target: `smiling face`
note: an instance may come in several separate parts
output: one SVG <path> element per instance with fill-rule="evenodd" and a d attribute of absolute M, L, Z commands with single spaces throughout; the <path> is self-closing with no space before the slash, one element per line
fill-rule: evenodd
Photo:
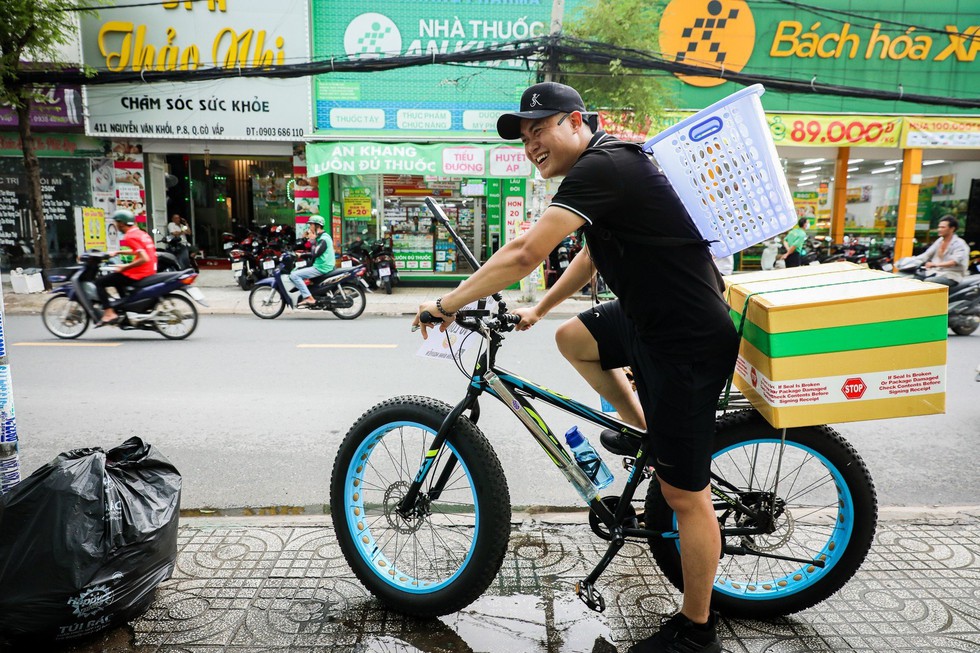
<path fill-rule="evenodd" d="M 526 156 L 539 171 L 542 177 L 546 179 L 567 174 L 587 146 L 592 136 L 591 130 L 587 128 L 583 122 L 581 113 L 577 112 L 561 113 L 534 120 L 526 119 L 521 121 L 521 140 L 524 145 Z"/>

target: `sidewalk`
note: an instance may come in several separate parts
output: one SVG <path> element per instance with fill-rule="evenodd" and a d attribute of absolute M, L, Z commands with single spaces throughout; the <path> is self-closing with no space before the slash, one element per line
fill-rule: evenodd
<path fill-rule="evenodd" d="M 80 653 L 112 652 L 195 653 L 313 653 L 416 653 L 605 653 L 624 650 L 659 626 L 660 616 L 677 611 L 679 594 L 656 569 L 646 546 L 628 544 L 600 580 L 599 588 L 608 603 L 605 613 L 592 613 L 573 595 L 573 584 L 590 570 L 606 547 L 588 531 L 585 513 L 515 515 L 509 549 L 499 576 L 485 596 L 460 612 L 432 621 L 419 621 L 384 610 L 355 579 L 338 548 L 327 516 L 182 518 L 174 577 L 161 586 L 149 611 L 126 628 L 117 629 L 97 641 L 70 650 Z M 980 507 L 964 509 L 883 510 L 874 547 L 856 576 L 833 598 L 799 614 L 769 622 L 723 619 L 719 629 L 727 652 L 736 653 L 878 651 L 980 651 L 980 567 Z"/>
<path fill-rule="evenodd" d="M 202 270 L 194 285 L 204 292 L 207 307 L 195 304 L 200 314 L 227 314 L 252 315 L 248 305 L 248 293 L 235 285 L 230 270 Z M 432 300 L 448 291 L 448 288 L 434 287 L 417 287 L 401 285 L 396 287 L 390 296 L 381 290 L 368 293 L 364 315 L 389 316 L 415 315 L 419 304 L 426 300 Z M 5 313 L 12 315 L 39 314 L 50 295 L 46 293 L 18 294 L 13 293 L 7 274 L 3 278 L 3 297 Z M 563 316 L 573 316 L 591 306 L 591 299 L 584 297 L 568 299 L 553 310 L 550 315 Z M 514 308 L 527 304 L 521 301 L 522 293 L 518 291 L 504 291 L 504 296 L 509 307 Z M 544 293 L 537 292 L 538 299 Z"/>

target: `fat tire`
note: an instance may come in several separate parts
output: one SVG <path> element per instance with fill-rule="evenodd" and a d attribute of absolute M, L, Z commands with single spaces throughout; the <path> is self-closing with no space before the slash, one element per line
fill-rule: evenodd
<path fill-rule="evenodd" d="M 170 301 L 175 304 L 182 304 L 185 309 L 189 309 L 189 317 L 181 321 L 181 324 L 189 320 L 191 324 L 190 328 L 185 332 L 178 334 L 170 334 L 160 327 L 159 321 L 154 320 L 154 326 L 158 333 L 167 339 L 172 340 L 183 340 L 190 336 L 196 329 L 198 322 L 198 313 L 192 301 L 188 298 L 180 294 L 171 293 L 161 297 L 160 302 Z M 158 302 L 157 307 L 160 307 Z"/>
<path fill-rule="evenodd" d="M 356 319 L 363 313 L 366 307 L 366 295 L 363 288 L 358 284 L 342 284 L 337 288 L 341 292 L 353 291 L 355 294 L 353 301 L 353 306 L 349 309 L 334 308 L 332 311 L 339 319 L 348 320 Z M 343 312 L 345 311 L 353 311 L 351 312 Z"/>
<path fill-rule="evenodd" d="M 415 617 L 430 618 L 457 612 L 481 596 L 493 581 L 502 564 L 509 540 L 511 511 L 508 486 L 499 460 L 482 432 L 464 416 L 459 418 L 447 441 L 467 470 L 479 516 L 477 534 L 469 555 L 448 585 L 428 593 L 419 593 L 400 588 L 385 580 L 384 572 L 367 563 L 353 537 L 351 524 L 361 513 L 349 507 L 346 492 L 353 458 L 371 436 L 399 424 L 418 424 L 431 430 L 432 438 L 451 409 L 447 403 L 420 396 L 401 396 L 380 403 L 363 414 L 346 434 L 335 458 L 331 479 L 331 516 L 340 547 L 349 565 L 363 585 L 389 608 Z M 363 515 L 365 523 L 370 520 L 370 515 Z"/>
<path fill-rule="evenodd" d="M 286 303 L 278 289 L 270 286 L 254 286 L 250 292 L 248 301 L 249 307 L 253 314 L 262 319 L 275 319 L 283 313 Z M 271 293 L 276 294 L 279 298 L 279 305 L 277 310 L 265 313 L 261 313 L 256 307 L 257 304 L 261 306 L 262 297 L 266 296 Z"/>
<path fill-rule="evenodd" d="M 852 530 L 844 550 L 823 577 L 792 593 L 766 598 L 747 595 L 743 597 L 720 591 L 717 582 L 712 594 L 712 607 L 727 615 L 738 618 L 765 619 L 788 615 L 813 606 L 830 597 L 844 586 L 862 564 L 873 542 L 877 519 L 877 499 L 873 481 L 865 464 L 855 449 L 833 429 L 824 425 L 786 429 L 786 441 L 804 446 L 825 458 L 841 475 L 850 494 L 853 511 Z M 740 443 L 763 439 L 780 439 L 782 429 L 775 429 L 757 412 L 749 410 L 726 415 L 717 421 L 715 440 L 715 454 Z M 665 575 L 674 586 L 683 592 L 683 582 L 680 557 L 676 539 L 652 537 L 649 541 L 654 558 Z M 659 484 L 655 481 L 649 485 L 646 501 L 647 527 L 659 531 L 671 531 L 676 528 L 674 514 L 661 494 Z M 730 542 L 737 544 L 737 538 L 729 538 Z M 726 555 L 719 568 L 725 564 Z"/>
<path fill-rule="evenodd" d="M 44 305 L 42 309 L 42 321 L 46 329 L 53 335 L 62 339 L 75 339 L 81 336 L 88 328 L 90 321 L 88 314 L 79 302 L 69 298 L 63 294 L 59 294 L 50 298 Z M 60 317 L 56 314 L 61 310 L 58 305 L 66 302 L 66 307 L 74 303 L 80 312 L 81 320 L 81 327 L 77 332 L 59 332 L 52 325 L 56 323 L 62 324 Z"/>

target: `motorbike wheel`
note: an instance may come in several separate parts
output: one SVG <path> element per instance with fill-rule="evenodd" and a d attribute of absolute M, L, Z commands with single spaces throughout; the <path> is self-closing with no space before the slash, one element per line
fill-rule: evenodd
<path fill-rule="evenodd" d="M 255 286 L 251 291 L 249 298 L 249 306 L 252 312 L 258 317 L 264 319 L 274 319 L 283 313 L 285 306 L 282 296 L 276 288 L 271 286 Z"/>
<path fill-rule="evenodd" d="M 735 618 L 765 619 L 787 615 L 810 607 L 833 595 L 853 576 L 866 557 L 874 537 L 877 514 L 877 501 L 873 481 L 861 457 L 836 431 L 824 425 L 786 429 L 785 446 L 781 446 L 781 430 L 772 428 L 757 412 L 745 411 L 723 417 L 717 424 L 711 470 L 725 481 L 718 484 L 757 512 L 756 518 L 716 500 L 719 522 L 723 528 L 756 526 L 758 518 L 771 525 L 766 534 L 725 536 L 725 544 L 746 550 L 725 555 L 718 566 L 712 593 L 712 607 Z M 650 537 L 649 542 L 655 559 L 670 582 L 683 591 L 679 540 L 675 537 Z M 676 517 L 661 494 L 659 482 L 653 481 L 648 489 L 646 511 L 648 527 L 660 531 L 677 531 Z M 757 556 L 751 552 L 824 561 L 822 569 L 810 563 Z"/>
<path fill-rule="evenodd" d="M 338 318 L 348 320 L 354 319 L 360 316 L 366 308 L 366 296 L 364 290 L 360 285 L 348 284 L 343 284 L 335 291 L 344 298 L 351 300 L 352 304 L 349 308 L 333 308 L 332 311 Z"/>
<path fill-rule="evenodd" d="M 238 284 L 243 291 L 247 291 L 253 288 L 254 284 L 254 280 L 251 274 L 243 270 L 241 275 L 237 279 Z"/>
<path fill-rule="evenodd" d="M 980 318 L 973 316 L 969 316 L 953 322 L 949 325 L 951 329 L 956 335 L 965 336 L 971 335 L 973 333 L 980 327 Z"/>
<path fill-rule="evenodd" d="M 426 455 L 442 422 L 452 409 L 447 403 L 420 396 L 402 396 L 385 401 L 362 415 L 346 434 L 335 459 L 330 482 L 331 514 L 336 536 L 348 564 L 365 587 L 389 607 L 406 614 L 429 618 L 456 612 L 480 597 L 493 581 L 505 557 L 510 531 L 510 501 L 506 478 L 496 455 L 480 429 L 466 418 L 460 416 L 439 452 L 430 458 Z M 407 515 L 395 510 L 424 463 L 428 469 L 417 500 Z M 440 494 L 432 488 L 443 475 L 449 475 Z"/>
<path fill-rule="evenodd" d="M 45 304 L 42 310 L 42 321 L 47 330 L 56 337 L 64 339 L 75 339 L 82 335 L 89 326 L 89 317 L 82 305 L 64 295 L 59 294 L 49 299 Z"/>
<path fill-rule="evenodd" d="M 392 294 L 392 280 L 390 276 L 384 278 L 384 287 L 386 294 Z"/>
<path fill-rule="evenodd" d="M 191 300 L 181 295 L 171 293 L 160 299 L 155 308 L 158 314 L 155 319 L 155 327 L 158 332 L 167 339 L 176 340 L 184 339 L 193 333 L 196 328 L 198 320 L 198 313 Z"/>

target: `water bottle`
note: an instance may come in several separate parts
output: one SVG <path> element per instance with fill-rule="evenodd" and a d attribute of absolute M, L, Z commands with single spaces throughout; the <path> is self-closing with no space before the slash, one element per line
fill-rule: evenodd
<path fill-rule="evenodd" d="M 614 479 L 613 475 L 594 448 L 581 433 L 577 426 L 573 426 L 565 434 L 566 443 L 569 445 L 577 463 L 597 489 L 602 489 L 610 485 Z"/>

